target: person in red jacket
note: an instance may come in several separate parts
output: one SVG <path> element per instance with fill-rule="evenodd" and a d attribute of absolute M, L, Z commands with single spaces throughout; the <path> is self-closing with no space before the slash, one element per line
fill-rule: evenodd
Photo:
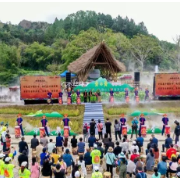
<path fill-rule="evenodd" d="M 137 150 L 135 148 L 134 151 L 130 158 L 130 160 L 134 162 L 134 160 L 138 157 L 140 157 L 138 153 L 137 155 Z"/>
<path fill-rule="evenodd" d="M 166 155 L 169 160 L 170 160 L 172 155 L 175 154 L 175 156 L 177 152 L 175 148 L 173 148 L 173 144 L 171 144 L 171 147 L 167 150 Z"/>

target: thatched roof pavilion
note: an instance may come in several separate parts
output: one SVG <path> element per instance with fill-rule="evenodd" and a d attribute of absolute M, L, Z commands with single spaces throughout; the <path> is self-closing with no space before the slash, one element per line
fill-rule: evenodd
<path fill-rule="evenodd" d="M 79 81 L 84 81 L 86 80 L 91 69 L 94 69 L 95 67 L 101 69 L 101 72 L 103 75 L 110 76 L 115 80 L 117 80 L 117 73 L 120 72 L 125 71 L 126 69 L 123 63 L 120 62 L 116 60 L 115 59 L 112 54 L 110 50 L 106 45 L 104 42 L 103 42 L 89 50 L 80 57 L 75 61 L 69 64 L 68 69 L 70 72 L 75 73 L 76 73 L 79 79 Z"/>

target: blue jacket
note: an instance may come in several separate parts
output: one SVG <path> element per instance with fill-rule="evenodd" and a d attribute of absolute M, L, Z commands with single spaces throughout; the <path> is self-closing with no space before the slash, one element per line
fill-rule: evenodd
<path fill-rule="evenodd" d="M 85 165 L 91 165 L 92 163 L 92 157 L 90 156 L 90 152 L 86 152 L 84 156 Z"/>
<path fill-rule="evenodd" d="M 63 137 L 59 136 L 57 137 L 56 138 L 56 147 L 62 147 Z"/>
<path fill-rule="evenodd" d="M 157 168 L 158 168 L 158 172 L 160 172 L 162 176 L 163 175 L 166 175 L 167 167 L 167 163 L 162 161 L 160 163 L 159 161 Z"/>
<path fill-rule="evenodd" d="M 154 137 L 152 140 L 152 144 L 156 144 L 158 147 L 158 139 Z"/>
<path fill-rule="evenodd" d="M 71 155 L 69 154 L 64 154 L 63 157 L 63 161 L 66 163 L 67 167 L 71 166 L 73 161 L 73 159 Z"/>
<path fill-rule="evenodd" d="M 41 153 L 40 156 L 40 165 L 43 165 L 44 159 L 46 155 L 46 153 Z"/>
<path fill-rule="evenodd" d="M 143 145 L 144 140 L 143 137 L 138 137 L 137 140 L 138 141 L 140 146 L 144 146 Z"/>
<path fill-rule="evenodd" d="M 165 147 L 168 148 L 169 148 L 173 141 L 172 138 L 168 138 L 166 139 L 165 140 Z"/>
<path fill-rule="evenodd" d="M 94 136 L 90 136 L 88 140 L 89 146 L 89 147 L 93 147 L 94 143 L 96 142 L 96 138 Z"/>
<path fill-rule="evenodd" d="M 137 128 L 138 126 L 138 120 L 133 119 L 132 124 L 133 126 L 133 124 L 137 124 Z"/>

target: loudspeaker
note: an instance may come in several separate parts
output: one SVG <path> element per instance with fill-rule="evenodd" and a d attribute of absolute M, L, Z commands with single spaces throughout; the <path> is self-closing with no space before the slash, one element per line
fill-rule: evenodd
<path fill-rule="evenodd" d="M 140 72 L 134 72 L 134 81 L 136 82 L 140 82 Z"/>
<path fill-rule="evenodd" d="M 66 74 L 66 82 L 71 82 L 71 74 L 72 73 L 68 72 Z"/>

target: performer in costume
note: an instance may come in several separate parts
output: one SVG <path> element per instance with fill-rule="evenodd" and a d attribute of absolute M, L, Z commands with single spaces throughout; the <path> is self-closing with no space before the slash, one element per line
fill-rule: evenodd
<path fill-rule="evenodd" d="M 49 120 L 47 120 L 45 115 L 43 115 L 41 122 L 42 123 L 42 127 L 44 127 L 45 131 L 47 136 L 49 137 L 48 128 L 47 130 L 48 121 Z"/>
<path fill-rule="evenodd" d="M 145 101 L 148 100 L 149 100 L 149 92 L 148 88 L 146 88 L 145 93 Z"/>
<path fill-rule="evenodd" d="M 71 103 L 72 105 L 72 96 L 71 98 L 72 93 L 70 87 L 68 90 L 68 98 L 70 98 L 71 99 Z"/>
<path fill-rule="evenodd" d="M 162 120 L 163 124 L 162 133 L 163 136 L 165 130 L 165 126 L 169 124 L 168 123 L 169 119 L 168 120 L 167 114 L 164 114 Z"/>
<path fill-rule="evenodd" d="M 64 128 L 67 127 L 69 128 L 69 132 L 70 134 L 70 129 L 69 124 L 69 122 L 71 126 L 72 124 L 72 123 L 68 117 L 67 113 L 66 115 L 65 113 L 64 118 L 61 122 L 61 126 L 63 122 L 64 124 Z"/>
<path fill-rule="evenodd" d="M 99 89 L 97 92 L 98 103 L 99 102 L 100 104 L 101 100 L 101 94 Z"/>
<path fill-rule="evenodd" d="M 91 102 L 92 91 L 90 89 L 89 94 L 89 102 Z"/>
<path fill-rule="evenodd" d="M 48 104 L 51 104 L 52 102 L 52 93 L 49 89 L 47 94 L 48 100 L 47 99 Z"/>
<path fill-rule="evenodd" d="M 21 118 L 21 114 L 18 114 L 17 118 L 16 123 L 20 128 L 21 132 L 21 135 L 24 136 L 24 134 L 22 125 L 23 119 Z"/>
<path fill-rule="evenodd" d="M 146 118 L 145 120 L 144 115 L 145 114 L 141 114 L 139 121 L 140 122 L 139 131 L 139 135 L 141 135 L 141 126 L 144 125 L 145 125 Z"/>
<path fill-rule="evenodd" d="M 62 100 L 62 104 L 63 104 L 63 94 L 60 89 L 59 94 L 59 99 L 61 99 Z"/>
<path fill-rule="evenodd" d="M 109 93 L 110 93 L 109 103 L 110 101 L 111 103 L 111 99 L 115 100 L 113 99 L 114 97 L 114 93 L 112 88 L 111 88 Z"/>
<path fill-rule="evenodd" d="M 77 101 L 76 99 L 78 105 L 79 104 L 81 103 L 80 94 L 79 88 L 76 93 L 77 95 Z M 79 97 L 79 101 L 78 99 Z"/>
<path fill-rule="evenodd" d="M 127 98 L 128 94 L 128 88 L 126 88 L 125 91 L 125 100 Z"/>
<path fill-rule="evenodd" d="M 138 97 L 138 87 L 136 87 L 134 92 L 135 98 L 134 96 L 135 100 L 137 95 Z"/>
<path fill-rule="evenodd" d="M 86 89 L 84 93 L 83 92 L 84 99 L 84 103 L 88 102 L 87 101 L 87 99 L 88 93 L 86 91 Z"/>
<path fill-rule="evenodd" d="M 76 93 L 78 98 L 79 96 L 80 98 L 80 93 L 79 88 Z"/>
<path fill-rule="evenodd" d="M 122 130 L 122 126 L 125 126 L 126 124 L 126 117 L 125 119 L 124 114 L 121 114 L 120 118 L 121 116 L 120 121 L 121 126 L 120 129 L 120 137 L 121 139 Z"/>

